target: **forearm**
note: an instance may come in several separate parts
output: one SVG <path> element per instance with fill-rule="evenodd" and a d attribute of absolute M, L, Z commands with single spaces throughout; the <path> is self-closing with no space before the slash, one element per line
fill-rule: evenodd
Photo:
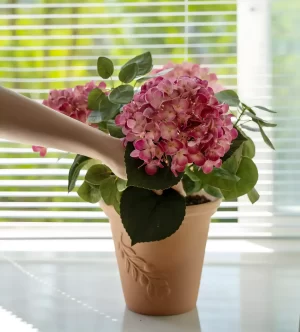
<path fill-rule="evenodd" d="M 9 140 L 21 143 L 44 146 L 84 155 L 100 160 L 112 168 L 118 168 L 117 173 L 124 178 L 125 174 L 123 157 L 124 151 L 122 144 L 119 140 L 105 134 L 80 122 L 68 117 L 42 105 L 2 87 L 0 87 L 0 137 Z"/>

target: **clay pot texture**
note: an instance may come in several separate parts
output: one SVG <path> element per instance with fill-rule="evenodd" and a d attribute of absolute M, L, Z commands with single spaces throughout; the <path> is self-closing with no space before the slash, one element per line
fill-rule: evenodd
<path fill-rule="evenodd" d="M 187 207 L 185 218 L 179 230 L 169 237 L 163 240 L 147 243 L 139 243 L 131 247 L 131 241 L 123 226 L 120 217 L 112 206 L 108 206 L 102 201 L 100 205 L 110 221 L 124 296 L 128 308 L 134 312 L 147 315 L 175 315 L 184 313 L 192 310 L 196 307 L 206 245 L 211 217 L 219 207 L 221 200 L 216 200 L 211 202 Z"/>

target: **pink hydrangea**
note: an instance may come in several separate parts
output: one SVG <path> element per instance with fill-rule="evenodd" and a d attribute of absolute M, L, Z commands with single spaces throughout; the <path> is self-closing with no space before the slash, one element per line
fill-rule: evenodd
<path fill-rule="evenodd" d="M 192 163 L 202 168 L 204 173 L 210 173 L 214 167 L 220 167 L 222 163 L 221 159 L 229 149 L 232 141 L 237 137 L 237 131 L 233 126 L 231 119 L 232 115 L 228 113 L 230 107 L 226 104 L 220 104 L 214 95 L 213 89 L 208 86 L 208 82 L 195 77 L 184 76 L 173 81 L 163 77 L 158 77 L 147 82 L 141 87 L 141 91 L 135 94 L 132 101 L 123 107 L 123 111 L 115 119 L 116 124 L 121 127 L 125 136 L 124 143 L 132 142 L 134 147 L 131 157 L 142 159 L 147 174 L 152 175 L 156 173 L 158 169 L 169 163 L 167 157 L 171 158 L 171 170 L 176 177 L 179 172 L 183 172 L 186 166 Z"/>
<path fill-rule="evenodd" d="M 161 68 L 153 70 L 151 74 L 156 74 L 166 69 L 173 68 L 173 70 L 167 73 L 163 76 L 173 82 L 178 78 L 184 76 L 197 77 L 208 82 L 208 86 L 212 88 L 215 93 L 222 91 L 224 88 L 218 81 L 218 76 L 214 73 L 210 73 L 208 68 L 204 67 L 201 67 L 201 65 L 187 62 L 184 62 L 180 64 L 176 64 L 171 62 L 169 62 Z"/>
<path fill-rule="evenodd" d="M 44 105 L 53 109 L 65 115 L 75 119 L 79 121 L 94 126 L 87 122 L 88 118 L 91 112 L 88 108 L 88 96 L 91 90 L 98 88 L 102 90 L 106 89 L 106 85 L 103 81 L 98 84 L 92 81 L 84 85 L 78 85 L 73 89 L 71 88 L 59 90 L 51 90 L 49 94 L 47 99 L 43 101 Z M 39 152 L 42 157 L 46 156 L 47 150 L 45 147 L 37 146 L 32 146 L 34 152 Z"/>

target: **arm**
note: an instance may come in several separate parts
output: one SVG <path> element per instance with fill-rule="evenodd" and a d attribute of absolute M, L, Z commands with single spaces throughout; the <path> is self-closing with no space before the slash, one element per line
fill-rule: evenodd
<path fill-rule="evenodd" d="M 23 96 L 2 87 L 0 87 L 0 138 L 26 144 L 45 146 L 83 155 L 100 160 L 112 169 L 115 174 L 120 177 L 126 179 L 126 173 L 124 163 L 124 149 L 121 141 L 93 128 L 33 101 Z"/>

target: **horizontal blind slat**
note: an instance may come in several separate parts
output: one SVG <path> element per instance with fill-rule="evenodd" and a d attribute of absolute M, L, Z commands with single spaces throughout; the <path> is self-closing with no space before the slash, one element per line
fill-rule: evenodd
<path fill-rule="evenodd" d="M 71 192 L 69 193 L 65 191 L 30 191 L 32 192 L 24 191 L 0 191 L 0 197 L 6 197 L 4 198 L 13 197 L 78 197 L 77 193 L 75 192 Z M 259 193 L 261 197 L 266 196 L 280 196 L 290 194 L 298 195 L 300 194 L 300 190 L 292 190 L 288 191 L 284 190 L 281 190 L 280 193 L 271 191 L 261 190 Z"/>
<path fill-rule="evenodd" d="M 95 208 L 99 209 L 99 203 L 93 204 L 86 202 L 0 202 L 0 208 L 56 208 L 67 208 L 69 207 L 82 209 L 83 208 Z M 221 208 L 236 208 L 242 206 L 252 206 L 251 202 L 221 202 Z M 269 207 L 273 206 L 273 202 L 257 202 L 255 206 L 260 206 Z"/>
<path fill-rule="evenodd" d="M 58 66 L 56 67 L 38 67 L 34 68 L 28 67 L 17 68 L 13 67 L 0 67 L 1 71 L 6 72 L 38 72 L 61 71 L 91 70 L 95 70 L 95 66 L 69 66 L 61 67 L 63 66 Z M 201 63 L 202 67 L 206 67 L 209 66 L 209 68 L 236 68 L 236 64 L 209 64 Z M 153 66 L 154 69 L 158 69 L 162 67 L 161 65 L 157 65 Z M 225 78 L 228 76 L 226 75 L 218 75 L 219 78 Z M 120 66 L 115 66 L 115 69 L 118 70 L 122 67 Z M 228 75 L 231 76 L 237 76 L 235 75 Z M 229 46 L 231 45 L 226 45 Z"/>
<path fill-rule="evenodd" d="M 132 38 L 132 34 L 112 34 L 90 35 L 85 34 L 71 35 L 66 34 L 64 35 L 52 35 L 48 36 L 44 35 L 32 36 L 30 35 L 26 36 L 0 36 L 0 40 L 60 40 L 67 39 L 65 40 L 76 39 L 82 39 L 89 40 L 87 39 L 95 40 L 100 39 L 98 40 L 109 39 L 121 39 Z M 217 32 L 213 33 L 211 32 L 193 33 L 189 32 L 185 33 L 155 33 L 151 34 L 147 33 L 139 34 L 134 34 L 134 39 L 147 38 L 159 38 L 174 37 L 176 38 L 183 37 L 235 37 L 237 33 L 227 32 Z"/>
<path fill-rule="evenodd" d="M 125 2 L 119 1 L 121 2 L 89 3 L 87 1 L 84 5 L 85 8 L 102 7 L 146 7 L 169 6 L 174 6 L 183 5 L 182 1 L 176 1 L 154 2 L 155 1 L 149 2 L 148 1 L 142 2 Z M 24 3 L 20 4 L 0 4 L 0 8 L 30 8 L 28 9 L 41 8 L 82 8 L 82 3 L 42 3 L 44 4 L 39 3 L 29 4 Z M 216 1 L 211 1 L 191 1 L 187 3 L 190 5 L 216 5 L 231 4 L 235 5 L 237 0 L 230 0 L 224 1 L 220 0 Z"/>
<path fill-rule="evenodd" d="M 0 210 L 0 218 L 18 218 L 27 219 L 46 218 L 44 219 L 53 218 L 76 219 L 107 219 L 106 215 L 102 212 L 98 211 L 45 211 L 22 211 Z M 274 216 L 274 214 L 270 212 L 264 211 L 254 212 L 248 213 L 244 213 L 232 211 L 227 212 L 219 211 L 214 214 L 213 218 L 228 219 L 236 219 L 240 217 L 257 218 L 270 218 Z"/>
<path fill-rule="evenodd" d="M 0 180 L 0 187 L 54 187 L 66 187 L 67 189 L 68 182 L 67 180 Z M 257 184 L 266 185 L 276 184 L 287 185 L 296 184 L 300 184 L 300 179 L 299 181 L 295 180 L 291 181 L 285 180 L 258 180 Z M 82 184 L 83 182 L 82 180 L 78 180 L 77 183 L 78 186 Z M 300 165 L 300 160 L 298 162 Z"/>
<path fill-rule="evenodd" d="M 15 58 L 7 57 L 0 57 L 0 60 L 5 61 L 17 62 L 28 61 L 41 61 L 39 60 L 47 61 L 70 60 L 96 60 L 99 58 L 96 56 L 44 56 L 40 57 L 34 56 L 29 56 L 27 57 L 19 57 Z M 235 53 L 231 53 L 213 54 L 189 54 L 189 57 L 202 58 L 236 57 L 238 55 Z M 183 54 L 154 54 L 151 56 L 155 59 L 177 59 L 181 58 L 184 59 L 185 55 Z M 129 60 L 131 55 L 125 56 L 112 56 L 108 56 L 113 60 Z M 269 98 L 267 95 L 265 98 Z M 106 55 L 101 55 L 104 56 Z"/>
<path fill-rule="evenodd" d="M 126 28 L 145 28 L 170 27 L 170 24 L 174 27 L 185 27 L 187 26 L 192 27 L 199 26 L 203 26 L 203 22 L 193 22 L 189 23 L 181 22 L 171 22 L 171 23 L 135 23 L 113 24 L 68 24 L 60 25 L 62 24 L 48 25 L 20 25 L 0 26 L 0 31 L 6 31 L 7 29 L 14 30 L 35 30 L 39 29 L 46 30 L 54 30 L 75 29 L 103 29 Z"/>
<path fill-rule="evenodd" d="M 169 17 L 200 16 L 216 16 L 237 15 L 236 11 L 210 11 L 186 12 L 177 12 L 151 12 L 129 13 L 96 13 L 92 14 L 88 13 L 78 14 L 18 14 L 0 15 L 0 20 L 7 20 L 30 19 L 57 19 L 80 18 L 128 18 L 165 17 L 163 18 Z M 207 22 L 207 24 L 212 25 L 219 22 Z M 13 24 L 9 26 L 14 26 Z"/>
<path fill-rule="evenodd" d="M 29 51 L 35 51 L 42 50 L 40 51 L 51 50 L 97 50 L 108 49 L 110 50 L 119 49 L 119 45 L 92 45 L 87 46 L 64 46 L 60 45 L 52 46 L 29 46 L 23 47 L 7 46 L 9 47 L 2 46 L 0 50 L 5 51 L 20 51 L 24 52 Z M 181 48 L 185 46 L 181 43 L 173 44 L 154 44 L 132 45 L 122 45 L 122 49 L 140 49 L 142 45 L 143 49 L 156 49 Z M 198 48 L 205 47 L 203 48 L 212 47 L 218 48 L 227 46 L 236 46 L 236 43 L 224 43 L 222 44 L 218 43 L 214 43 L 198 44 L 190 43 L 186 45 L 189 47 L 196 47 Z"/>

